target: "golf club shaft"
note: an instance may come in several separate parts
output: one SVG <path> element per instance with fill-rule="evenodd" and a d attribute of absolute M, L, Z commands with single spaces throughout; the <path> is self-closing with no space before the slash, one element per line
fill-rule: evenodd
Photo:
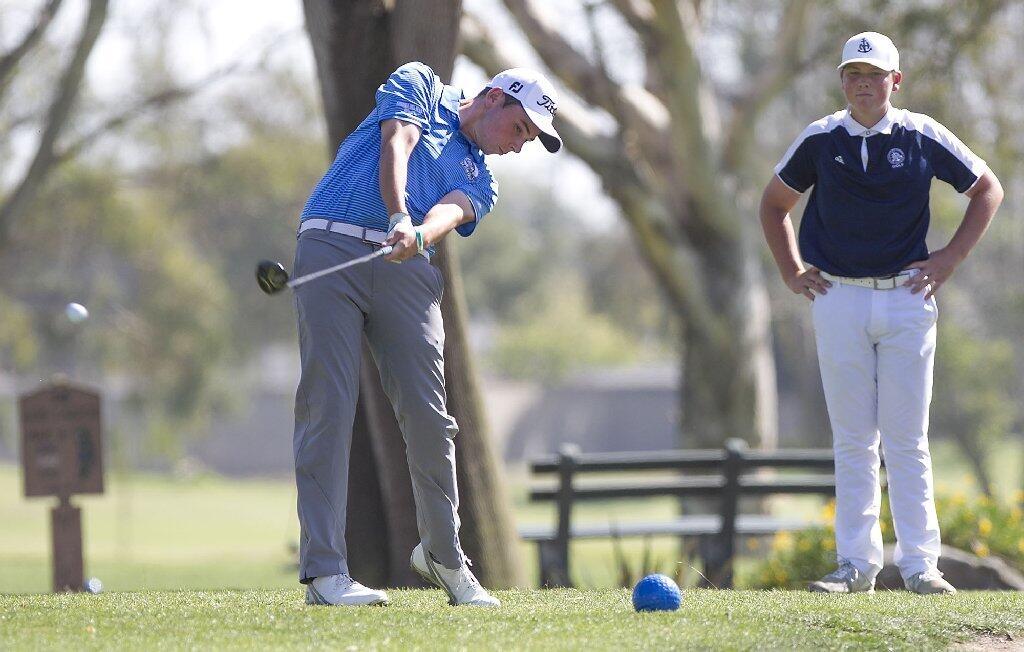
<path fill-rule="evenodd" d="M 393 249 L 391 245 L 382 247 L 382 248 L 370 254 L 315 272 L 293 279 L 287 283 L 287 287 L 293 288 L 326 275 L 334 273 L 353 266 L 367 262 L 379 257 L 388 255 Z"/>

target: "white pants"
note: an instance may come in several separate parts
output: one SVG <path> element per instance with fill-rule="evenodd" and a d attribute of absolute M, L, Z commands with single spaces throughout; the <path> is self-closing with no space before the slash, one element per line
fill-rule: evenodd
<path fill-rule="evenodd" d="M 913 294 L 906 288 L 877 290 L 834 282 L 826 295 L 816 297 L 812 309 L 821 376 L 832 429 L 836 467 L 836 511 L 835 524 L 837 556 L 854 564 L 862 572 L 873 578 L 882 567 L 883 550 L 880 526 L 879 443 L 885 457 L 890 500 L 897 540 L 894 558 L 904 578 L 936 567 L 940 549 L 940 536 L 934 502 L 931 463 L 927 439 L 929 403 L 931 399 L 937 311 L 934 298 L 924 301 L 924 293 Z"/>

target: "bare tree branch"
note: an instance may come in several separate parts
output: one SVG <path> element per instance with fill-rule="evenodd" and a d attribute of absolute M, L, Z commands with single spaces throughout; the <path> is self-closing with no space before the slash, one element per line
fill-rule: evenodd
<path fill-rule="evenodd" d="M 629 26 L 641 36 L 641 41 L 648 34 L 655 16 L 653 8 L 648 0 L 610 0 L 609 4 L 613 6 L 623 18 Z"/>
<path fill-rule="evenodd" d="M 60 165 L 73 158 L 102 135 L 123 126 L 151 109 L 165 106 L 190 97 L 223 78 L 233 75 L 243 70 L 240 62 L 224 67 L 189 85 L 164 89 L 142 99 L 124 111 L 110 117 L 84 135 L 55 154 L 54 165 Z"/>
<path fill-rule="evenodd" d="M 0 99 L 1 101 L 8 88 L 15 69 L 21 60 L 42 37 L 64 0 L 49 0 L 45 6 L 39 11 L 35 23 L 25 36 L 22 41 L 0 57 Z"/>
<path fill-rule="evenodd" d="M 631 129 L 641 142 L 637 152 L 650 163 L 653 169 L 667 172 L 668 150 L 666 146 L 669 116 L 660 100 L 644 89 L 633 85 L 618 85 L 562 37 L 558 27 L 545 17 L 536 0 L 504 0 L 507 6 L 533 47 L 547 66 L 564 84 L 587 102 L 612 114 L 623 129 Z"/>
<path fill-rule="evenodd" d="M 581 159 L 598 174 L 604 187 L 621 208 L 624 217 L 631 225 L 639 246 L 645 251 L 644 259 L 664 290 L 668 300 L 678 314 L 686 316 L 687 324 L 710 333 L 726 333 L 703 297 L 700 269 L 694 258 L 692 246 L 688 245 L 664 205 L 657 201 L 648 181 L 641 176 L 637 167 L 623 151 L 617 140 L 596 133 L 587 125 L 586 120 L 569 106 L 563 104 L 558 113 L 557 126 L 566 148 Z M 503 53 L 499 44 L 479 21 L 464 16 L 461 30 L 463 53 L 491 75 L 513 66 L 511 59 Z"/>
<path fill-rule="evenodd" d="M 771 62 L 750 84 L 750 91 L 738 100 L 734 108 L 734 113 L 728 129 L 723 155 L 723 166 L 735 172 L 742 163 L 752 141 L 758 116 L 772 100 L 787 87 L 793 76 L 809 61 L 800 59 L 801 49 L 811 3 L 807 0 L 788 0 L 780 20 L 780 26 L 773 40 L 776 46 Z"/>
<path fill-rule="evenodd" d="M 107 18 L 108 0 L 91 0 L 88 13 L 74 55 L 63 73 L 56 96 L 48 112 L 43 133 L 33 160 L 22 179 L 0 207 L 0 250 L 7 242 L 11 223 L 35 197 L 43 181 L 55 162 L 54 146 L 57 138 L 67 121 L 83 80 L 86 63 Z"/>
<path fill-rule="evenodd" d="M 686 227 L 697 246 L 713 250 L 725 247 L 724 243 L 737 239 L 743 228 L 739 216 L 733 213 L 725 200 L 728 194 L 714 145 L 717 115 L 713 99 L 702 75 L 695 48 L 698 37 L 698 19 L 695 8 L 687 3 L 678 3 L 674 0 L 652 0 L 657 18 L 652 35 L 660 54 L 657 60 L 665 87 L 668 109 L 671 116 L 670 131 L 677 180 L 685 180 L 688 194 L 696 209 L 687 214 L 695 220 Z"/>

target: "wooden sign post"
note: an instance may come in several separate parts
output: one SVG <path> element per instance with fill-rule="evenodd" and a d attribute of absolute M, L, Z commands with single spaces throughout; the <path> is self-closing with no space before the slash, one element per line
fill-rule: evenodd
<path fill-rule="evenodd" d="M 82 544 L 81 509 L 69 503 L 72 494 L 103 494 L 102 444 L 100 422 L 100 396 L 89 390 L 60 380 L 19 397 L 19 411 L 21 430 L 21 450 L 25 497 L 56 496 L 60 502 L 51 511 L 53 574 L 53 592 L 82 591 L 84 575 Z"/>

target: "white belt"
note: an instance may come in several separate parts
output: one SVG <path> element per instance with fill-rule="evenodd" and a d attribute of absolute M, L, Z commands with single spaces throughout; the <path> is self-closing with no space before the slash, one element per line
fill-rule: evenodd
<path fill-rule="evenodd" d="M 820 272 L 822 277 L 830 281 L 874 289 L 879 290 L 888 290 L 895 289 L 902 286 L 906 281 L 913 277 L 913 273 L 909 271 L 905 271 L 895 275 L 883 277 L 845 277 L 833 275 L 823 271 Z"/>
<path fill-rule="evenodd" d="M 327 230 L 344 235 L 358 238 L 365 242 L 376 245 L 382 245 L 387 236 L 386 232 L 381 231 L 323 218 L 310 218 L 302 221 L 298 230 L 299 234 L 311 229 Z M 420 254 L 429 260 L 429 254 L 425 251 Z"/>
<path fill-rule="evenodd" d="M 358 238 L 366 242 L 378 245 L 382 245 L 387 236 L 385 232 L 380 231 L 357 226 L 352 224 L 320 218 L 311 218 L 302 221 L 298 230 L 300 234 L 306 230 L 313 229 L 328 230 L 337 233 Z"/>

